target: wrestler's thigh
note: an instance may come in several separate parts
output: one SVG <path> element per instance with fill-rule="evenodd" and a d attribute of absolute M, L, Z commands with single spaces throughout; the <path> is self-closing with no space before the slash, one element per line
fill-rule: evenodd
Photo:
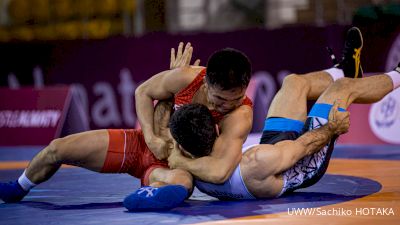
<path fill-rule="evenodd" d="M 267 118 L 272 117 L 276 117 L 287 118 L 302 121 L 306 121 L 307 111 L 307 97 L 309 90 L 308 86 L 306 84 L 304 79 L 297 75 L 288 75 L 285 79 L 281 88 L 275 96 L 270 105 L 268 111 Z"/>
<path fill-rule="evenodd" d="M 82 167 L 93 171 L 100 172 L 103 166 L 107 153 L 109 141 L 109 135 L 107 130 L 94 130 L 70 135 L 63 138 L 57 139 L 55 144 L 56 148 L 57 156 L 63 164 L 67 164 Z"/>

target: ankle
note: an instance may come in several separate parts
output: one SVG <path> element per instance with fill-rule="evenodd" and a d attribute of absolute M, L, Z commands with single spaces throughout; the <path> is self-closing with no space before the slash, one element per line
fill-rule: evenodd
<path fill-rule="evenodd" d="M 335 67 L 332 67 L 332 68 L 324 70 L 324 71 L 330 75 L 333 80 L 334 81 L 335 81 L 344 77 L 344 73 L 343 70 Z"/>
<path fill-rule="evenodd" d="M 26 171 L 24 171 L 22 175 L 21 175 L 17 181 L 18 183 L 24 191 L 28 191 L 37 185 L 31 181 L 26 175 Z"/>
<path fill-rule="evenodd" d="M 397 71 L 392 71 L 384 74 L 388 75 L 391 78 L 393 86 L 393 90 L 399 87 L 400 85 L 400 73 Z"/>

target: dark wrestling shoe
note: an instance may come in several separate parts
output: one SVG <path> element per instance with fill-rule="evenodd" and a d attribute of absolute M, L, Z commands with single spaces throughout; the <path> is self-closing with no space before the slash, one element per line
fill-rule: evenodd
<path fill-rule="evenodd" d="M 0 199 L 7 203 L 11 203 L 18 202 L 24 198 L 29 192 L 30 191 L 26 191 L 23 189 L 22 188 L 17 181 L 11 181 L 13 182 L 5 183 L 0 183 Z"/>
<path fill-rule="evenodd" d="M 345 42 L 345 45 L 342 53 L 342 57 L 339 63 L 335 67 L 342 69 L 344 73 L 345 77 L 354 78 L 361 78 L 363 75 L 363 70 L 362 70 L 360 58 L 363 45 L 363 38 L 360 30 L 356 27 L 353 27 L 348 30 Z"/>
<path fill-rule="evenodd" d="M 327 53 L 328 51 L 329 57 L 330 57 L 334 67 L 336 65 L 338 64 L 338 61 L 334 53 L 333 52 L 332 48 L 328 47 L 326 47 Z"/>

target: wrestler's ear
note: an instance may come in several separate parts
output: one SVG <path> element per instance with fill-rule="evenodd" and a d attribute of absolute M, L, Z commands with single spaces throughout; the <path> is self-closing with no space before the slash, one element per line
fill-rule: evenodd
<path fill-rule="evenodd" d="M 173 139 L 174 147 L 174 149 L 181 151 L 185 149 L 177 142 L 175 142 L 177 141 Z"/>
<path fill-rule="evenodd" d="M 191 153 L 187 151 L 182 147 L 181 150 L 181 154 L 185 157 L 193 159 L 197 158 L 191 154 Z"/>
<path fill-rule="evenodd" d="M 178 147 L 176 148 L 182 151 L 183 150 L 185 149 L 179 144 L 177 144 Z"/>
<path fill-rule="evenodd" d="M 217 132 L 217 138 L 220 134 L 220 130 L 218 124 L 215 124 L 216 134 Z"/>

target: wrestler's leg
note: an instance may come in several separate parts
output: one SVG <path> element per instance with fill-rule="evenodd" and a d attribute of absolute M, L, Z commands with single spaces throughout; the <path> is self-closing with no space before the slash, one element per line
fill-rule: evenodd
<path fill-rule="evenodd" d="M 305 121 L 307 113 L 307 102 L 308 96 L 311 90 L 311 86 L 309 82 L 301 76 L 292 74 L 285 78 L 281 88 L 275 96 L 270 105 L 268 112 L 267 118 L 274 117 L 287 118 L 301 121 Z"/>
<path fill-rule="evenodd" d="M 101 172 L 107 152 L 109 140 L 109 136 L 107 130 L 97 130 L 95 131 L 91 131 L 70 135 L 66 137 L 53 140 L 48 146 L 36 155 L 30 163 L 25 172 L 28 178 L 34 183 L 39 184 L 49 179 L 59 168 L 63 164 L 76 166 L 88 169 L 97 172 Z"/>
<path fill-rule="evenodd" d="M 306 100 L 315 100 L 335 81 L 337 81 L 346 76 L 353 78 L 362 77 L 362 71 L 360 61 L 361 50 L 363 46 L 363 40 L 361 32 L 358 28 L 353 27 L 348 30 L 345 43 L 343 50 L 343 55 L 341 61 L 335 67 L 322 71 L 313 72 L 301 75 L 292 74 L 285 78 L 282 87 L 275 97 L 271 104 L 267 117 L 280 117 L 304 121 L 306 118 Z"/>
<path fill-rule="evenodd" d="M 53 141 L 33 158 L 24 172 L 18 180 L 18 182 L 14 182 L 11 187 L 4 183 L 0 184 L 0 198 L 7 202 L 13 202 L 21 200 L 29 191 L 32 187 L 45 181 L 55 174 L 62 164 L 72 165 L 88 169 L 93 171 L 100 172 L 107 154 L 108 144 L 109 138 L 107 130 L 96 130 L 70 135 L 66 137 L 53 140 Z M 12 192 L 14 190 L 19 190 L 14 199 Z M 23 194 L 22 196 L 18 196 L 18 194 Z"/>
<path fill-rule="evenodd" d="M 358 79 L 354 79 L 346 78 L 338 80 L 325 91 L 311 110 L 309 117 L 306 124 L 309 129 L 315 129 L 323 125 L 327 122 L 330 110 L 335 100 L 341 99 L 340 104 L 341 108 L 347 108 L 352 102 L 365 103 L 375 102 L 381 99 L 388 93 L 400 85 L 400 73 L 393 71 L 386 74 Z M 327 145 L 318 152 L 312 155 L 305 157 L 297 162 L 294 166 L 283 173 L 282 176 L 284 181 L 282 190 L 280 194 L 288 193 L 297 189 L 311 186 L 320 180 L 325 173 L 335 144 L 332 140 L 331 144 Z M 263 178 L 269 176 L 269 179 L 276 179 L 264 173 L 262 167 L 265 163 L 260 163 L 263 158 L 262 151 L 248 151 L 244 156 L 242 160 L 242 173 L 244 178 L 251 177 L 261 177 L 258 184 L 247 188 L 253 189 L 263 185 Z M 260 143 L 273 144 L 277 141 L 297 138 L 293 133 L 284 131 L 289 131 L 286 126 L 294 121 L 285 119 L 283 126 L 277 128 L 284 128 L 280 134 L 278 129 L 275 134 L 267 129 L 271 129 L 266 125 L 267 131 L 264 132 L 266 138 Z M 286 117 L 297 119 L 303 117 L 306 110 L 297 110 L 300 117 L 296 117 L 286 114 Z M 288 107 L 283 104 L 278 106 L 283 110 L 285 110 L 294 104 L 298 107 L 295 102 L 289 99 Z M 294 89 L 295 94 L 304 97 L 304 92 Z M 279 182 L 276 180 L 274 181 L 268 180 L 269 184 Z M 282 102 L 285 102 L 285 97 L 279 96 Z M 286 90 L 293 90 L 293 87 Z M 276 136 L 271 138 L 274 134 Z"/>
<path fill-rule="evenodd" d="M 301 81 L 300 87 L 306 83 L 309 88 L 307 90 L 307 100 L 316 100 L 326 89 L 330 85 L 335 81 L 340 79 L 344 77 L 357 78 L 362 77 L 362 70 L 361 66 L 360 61 L 361 50 L 363 46 L 363 40 L 361 32 L 358 28 L 352 27 L 347 31 L 346 39 L 343 50 L 342 57 L 339 63 L 332 68 L 321 71 L 313 72 L 305 74 L 300 75 L 292 74 L 289 78 L 298 77 L 294 80 Z M 290 89 L 289 92 L 284 92 L 290 94 Z"/>
<path fill-rule="evenodd" d="M 339 105 L 343 110 L 349 106 L 353 102 L 366 104 L 375 102 L 380 100 L 391 91 L 400 86 L 400 73 L 393 71 L 386 74 L 357 79 L 344 78 L 337 81 L 328 88 L 320 97 L 311 110 L 307 124 L 310 129 L 315 129 L 327 122 L 330 110 L 334 101 L 340 100 Z M 305 173 L 302 175 L 303 179 L 299 182 L 290 182 L 290 178 L 286 185 L 286 192 L 292 191 L 296 189 L 308 187 L 319 181 L 325 173 L 329 164 L 329 161 L 334 148 L 334 141 L 330 141 L 332 142 L 316 153 L 301 160 L 293 167 L 284 173 L 284 177 L 293 177 L 297 174 Z M 300 169 L 302 168 L 309 168 L 308 170 Z"/>
<path fill-rule="evenodd" d="M 142 211 L 165 210 L 173 208 L 178 206 L 189 196 L 193 189 L 193 180 L 191 174 L 186 171 L 178 169 L 158 168 L 154 168 L 150 173 L 148 180 L 149 186 L 144 186 L 139 189 L 125 198 L 123 204 L 129 211 Z"/>
<path fill-rule="evenodd" d="M 178 169 L 159 168 L 155 168 L 151 173 L 149 177 L 149 180 L 150 186 L 157 187 L 159 187 L 167 185 L 181 185 L 185 187 L 189 192 L 191 192 L 193 188 L 193 180 L 192 175 L 188 172 L 184 170 Z"/>
<path fill-rule="evenodd" d="M 260 143 L 263 144 L 273 144 L 285 140 L 295 140 L 302 133 L 307 116 L 307 102 L 311 88 L 306 80 L 299 76 L 295 76 L 291 75 L 286 78 L 281 89 L 275 97 L 270 107 L 264 128 L 263 134 Z M 327 154 L 328 146 L 325 150 L 319 153 L 301 160 L 292 168 L 285 172 L 283 178 L 285 182 L 281 193 L 287 192 L 299 187 L 307 179 L 303 179 L 303 177 L 313 177 L 318 171 L 308 171 L 305 174 L 301 166 L 305 164 L 306 168 L 312 162 L 317 162 L 319 166 L 324 159 L 328 164 L 330 154 Z M 323 125 L 324 119 L 319 110 L 313 110 L 316 112 L 306 121 L 311 130 L 317 128 L 317 125 L 310 125 L 312 123 L 321 121 L 322 124 L 317 124 L 319 125 Z M 294 183 L 289 180 L 289 177 L 294 177 L 295 174 L 301 175 L 302 179 L 297 179 L 299 183 Z M 263 151 L 255 151 L 255 158 L 263 158 Z M 264 177 L 271 177 L 267 173 Z M 318 158 L 318 161 L 313 160 Z M 241 172 L 246 173 L 246 171 Z"/>
<path fill-rule="evenodd" d="M 305 121 L 307 117 L 307 100 L 311 90 L 310 82 L 302 76 L 296 75 L 288 75 L 285 79 L 280 90 L 275 96 L 269 108 L 267 117 L 265 121 L 263 133 L 259 144 L 274 144 L 281 141 L 288 140 L 294 140 L 299 137 L 303 129 Z M 268 151 L 264 151 L 256 148 L 247 151 L 243 156 L 241 163 L 241 173 L 246 186 L 251 193 L 258 197 L 274 197 L 279 194 L 283 181 L 265 169 L 266 161 L 268 161 Z M 333 81 L 323 81 L 324 77 L 323 74 L 312 74 L 310 76 L 320 76 L 322 80 L 321 83 Z M 266 184 L 269 188 L 263 188 Z M 262 196 L 258 194 L 263 193 Z"/>
<path fill-rule="evenodd" d="M 315 100 L 325 91 L 327 87 L 333 83 L 338 78 L 334 77 L 329 73 L 323 70 L 321 71 L 317 71 L 304 74 L 292 74 L 288 76 L 296 76 L 300 79 L 301 79 L 310 87 L 307 94 L 307 99 L 310 100 Z"/>
<path fill-rule="evenodd" d="M 318 72 L 314 72 L 303 75 L 292 74 L 286 77 L 285 78 L 281 88 L 274 97 L 269 108 L 267 117 L 279 117 L 292 119 L 296 120 L 305 121 L 307 114 L 307 100 L 315 100 L 329 87 L 334 83 L 334 80 L 326 71 L 319 71 Z M 366 78 L 363 78 L 359 85 L 363 87 L 363 90 L 367 90 L 373 85 L 371 81 L 366 81 L 363 79 L 369 79 L 370 77 Z M 345 78 L 347 81 L 350 80 L 357 83 L 359 79 Z M 335 82 L 341 82 L 342 79 L 337 79 Z M 362 85 L 368 84 L 367 87 Z"/>
<path fill-rule="evenodd" d="M 388 73 L 379 75 L 356 79 L 350 78 L 345 78 L 335 81 L 320 97 L 317 101 L 317 103 L 325 103 L 332 104 L 335 100 L 340 99 L 340 107 L 345 109 L 352 103 L 372 103 L 380 100 L 388 93 L 399 86 L 399 73 L 397 69 Z M 282 125 L 287 126 L 289 118 L 292 124 L 298 129 L 301 125 L 299 122 L 306 120 L 307 107 L 306 106 L 307 101 L 311 88 L 308 82 L 299 76 L 295 75 L 290 75 L 285 79 L 281 89 L 274 98 L 269 109 L 266 122 L 265 123 L 264 131 L 268 130 L 277 131 L 288 131 L 293 130 L 293 126 L 282 129 Z M 324 117 L 328 117 L 329 111 L 325 111 Z M 323 115 L 311 115 L 314 116 L 320 117 Z M 284 118 L 285 120 L 279 119 Z"/>
<path fill-rule="evenodd" d="M 346 108 L 352 103 L 360 103 L 367 104 L 376 102 L 380 100 L 387 94 L 396 88 L 390 76 L 386 74 L 377 75 L 358 79 L 343 78 L 337 81 L 328 88 L 320 97 L 316 102 L 319 103 L 334 104 L 332 103 L 339 98 L 341 106 L 339 107 Z"/>

